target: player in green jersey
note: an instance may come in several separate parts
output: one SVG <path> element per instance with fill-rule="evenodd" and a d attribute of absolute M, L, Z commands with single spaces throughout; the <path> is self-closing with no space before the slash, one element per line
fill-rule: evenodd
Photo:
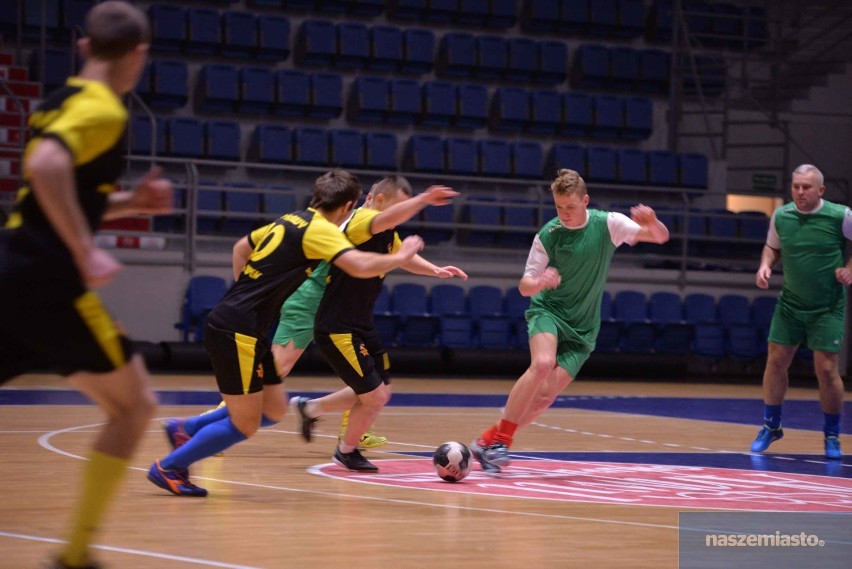
<path fill-rule="evenodd" d="M 792 201 L 776 209 L 772 216 L 756 279 L 757 286 L 766 290 L 772 273 L 771 268 L 783 255 L 784 279 L 770 327 L 767 361 L 763 379 L 764 407 L 764 424 L 751 446 L 751 452 L 764 452 L 773 441 L 782 439 L 781 411 L 788 384 L 788 369 L 799 346 L 804 345 L 813 350 L 815 371 L 819 384 L 821 406 L 824 414 L 825 456 L 832 459 L 843 458 L 839 437 L 843 398 L 843 384 L 837 367 L 844 334 L 845 286 L 852 284 L 852 258 L 844 263 L 844 249 L 847 240 L 852 240 L 852 212 L 848 207 L 823 200 L 825 190 L 823 174 L 814 165 L 804 164 L 795 169 L 792 178 Z"/>
<path fill-rule="evenodd" d="M 589 199 L 585 182 L 576 171 L 561 168 L 551 186 L 557 216 L 543 226 L 534 239 L 519 287 L 521 294 L 532 298 L 526 317 L 529 329 L 531 364 L 512 389 L 500 420 L 471 443 L 471 450 L 486 472 L 499 472 L 501 465 L 508 464 L 508 450 L 516 430 L 527 425 L 552 404 L 556 397 L 575 377 L 593 349 L 600 326 L 600 306 L 609 267 L 616 248 L 623 243 L 634 245 L 638 242 L 666 243 L 669 237 L 668 229 L 657 218 L 652 208 L 641 204 L 631 208 L 631 218 L 619 213 L 587 209 Z"/>

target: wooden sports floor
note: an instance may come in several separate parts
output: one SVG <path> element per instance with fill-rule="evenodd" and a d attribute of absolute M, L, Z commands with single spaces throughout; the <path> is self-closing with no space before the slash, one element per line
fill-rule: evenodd
<path fill-rule="evenodd" d="M 366 454 L 381 467 L 377 475 L 348 474 L 331 462 L 340 416 L 328 416 L 319 425 L 316 440 L 308 445 L 298 437 L 293 416 L 218 457 L 209 458 L 192 468 L 193 480 L 211 492 L 206 499 L 175 497 L 150 484 L 144 475 L 153 460 L 167 454 L 167 443 L 158 421 L 153 421 L 97 543 L 97 558 L 111 568 L 338 568 L 361 567 L 412 569 L 436 567 L 497 568 L 678 568 L 678 514 L 689 511 L 764 511 L 852 513 L 852 460 L 828 461 L 822 457 L 822 422 L 815 389 L 791 389 L 785 409 L 785 436 L 762 457 L 747 453 L 761 416 L 760 387 L 582 380 L 569 387 L 554 407 L 516 437 L 512 465 L 499 476 L 486 476 L 476 466 L 463 482 L 452 484 L 438 480 L 431 465 L 430 452 L 442 442 L 455 440 L 467 443 L 496 419 L 513 380 L 395 378 L 395 396 L 374 427 L 391 442 Z M 57 549 L 73 499 L 83 458 L 102 416 L 97 407 L 81 402 L 63 381 L 47 375 L 19 378 L 0 389 L 0 444 L 4 476 L 0 492 L 0 568 L 35 568 Z M 218 402 L 211 376 L 155 376 L 160 402 L 158 418 L 198 414 Z M 287 380 L 291 393 L 321 394 L 339 388 L 339 380 L 331 377 L 300 377 Z M 846 452 L 852 452 L 852 436 L 843 435 Z M 847 402 L 844 434 L 852 420 Z"/>

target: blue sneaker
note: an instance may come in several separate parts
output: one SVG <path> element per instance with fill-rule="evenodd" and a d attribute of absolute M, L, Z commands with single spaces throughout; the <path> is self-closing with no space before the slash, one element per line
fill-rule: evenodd
<path fill-rule="evenodd" d="M 509 465 L 510 461 L 508 454 L 508 448 L 505 444 L 497 442 L 487 445 L 480 439 L 476 439 L 470 443 L 470 451 L 480 464 L 483 472 L 495 474 L 501 472 L 501 467 Z"/>
<path fill-rule="evenodd" d="M 204 497 L 208 494 L 207 490 L 192 484 L 189 480 L 187 469 L 173 470 L 163 469 L 160 465 L 159 461 L 155 461 L 150 468 L 147 477 L 154 484 L 176 495 L 183 496 L 200 497 Z"/>
<path fill-rule="evenodd" d="M 843 455 L 841 448 L 841 444 L 838 437 L 833 435 L 831 436 L 825 436 L 825 454 L 826 458 L 833 459 L 841 459 Z"/>
<path fill-rule="evenodd" d="M 184 425 L 185 421 L 182 419 L 171 418 L 164 421 L 162 425 L 168 440 L 173 450 L 177 449 L 184 445 L 191 438 L 185 430 Z"/>
<path fill-rule="evenodd" d="M 751 452 L 763 452 L 769 447 L 772 442 L 782 439 L 784 435 L 783 428 L 771 429 L 764 424 L 751 446 Z"/>

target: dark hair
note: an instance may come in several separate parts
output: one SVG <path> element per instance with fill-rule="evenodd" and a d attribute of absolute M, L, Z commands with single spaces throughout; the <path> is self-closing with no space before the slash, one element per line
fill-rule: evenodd
<path fill-rule="evenodd" d="M 110 0 L 97 4 L 89 10 L 85 19 L 85 31 L 90 43 L 92 57 L 105 60 L 118 59 L 133 50 L 136 46 L 150 42 L 150 28 L 147 17 L 142 11 L 126 2 L 117 0 Z"/>
<path fill-rule="evenodd" d="M 345 205 L 348 201 L 357 202 L 362 193 L 362 187 L 357 176 L 345 170 L 335 169 L 324 174 L 316 179 L 314 193 L 309 207 L 329 210 L 333 210 Z"/>
<path fill-rule="evenodd" d="M 374 196 L 400 190 L 410 197 L 413 193 L 412 187 L 405 177 L 398 175 L 392 175 L 382 179 L 374 184 L 369 192 Z"/>

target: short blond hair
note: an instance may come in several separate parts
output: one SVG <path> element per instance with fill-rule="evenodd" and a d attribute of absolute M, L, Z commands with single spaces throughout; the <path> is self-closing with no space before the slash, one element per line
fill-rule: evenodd
<path fill-rule="evenodd" d="M 557 176 L 551 184 L 551 191 L 556 195 L 575 194 L 573 195 L 583 196 L 587 194 L 587 190 L 585 182 L 577 171 L 569 169 L 561 169 L 557 171 Z"/>

